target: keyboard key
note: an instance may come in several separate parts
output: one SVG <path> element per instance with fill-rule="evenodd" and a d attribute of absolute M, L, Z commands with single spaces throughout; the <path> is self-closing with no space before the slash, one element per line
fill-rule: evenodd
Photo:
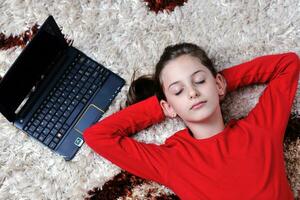
<path fill-rule="evenodd" d="M 88 102 L 88 99 L 84 98 L 80 101 L 85 104 Z"/>
<path fill-rule="evenodd" d="M 76 100 L 80 101 L 82 99 L 83 95 L 81 94 L 77 94 L 79 95 L 76 95 L 75 99 L 76 97 Z"/>
<path fill-rule="evenodd" d="M 51 116 L 55 114 L 54 113 L 57 111 L 53 108 L 49 110 L 49 113 Z"/>
<path fill-rule="evenodd" d="M 49 102 L 46 104 L 46 108 L 50 109 L 53 105 L 53 103 Z"/>
<path fill-rule="evenodd" d="M 86 70 L 90 73 L 92 73 L 96 68 L 97 64 L 95 62 Z"/>
<path fill-rule="evenodd" d="M 73 89 L 72 88 L 72 93 L 77 94 L 80 90 L 81 89 L 77 87 Z"/>
<path fill-rule="evenodd" d="M 56 123 L 54 127 L 54 128 L 59 129 L 63 126 L 62 125 L 61 123 Z"/>
<path fill-rule="evenodd" d="M 34 132 L 32 136 L 35 138 L 38 138 L 40 134 L 36 132 Z"/>
<path fill-rule="evenodd" d="M 88 90 L 87 94 L 90 95 L 92 95 L 94 92 L 95 91 L 89 90 Z"/>
<path fill-rule="evenodd" d="M 85 84 L 82 82 L 78 82 L 76 85 L 76 87 L 81 88 L 83 88 L 81 87 Z"/>
<path fill-rule="evenodd" d="M 43 141 L 44 140 L 46 136 L 42 134 L 38 137 L 38 141 L 39 139 L 42 143 Z"/>
<path fill-rule="evenodd" d="M 57 101 L 60 105 L 61 104 L 64 102 L 64 98 L 60 97 L 57 99 Z"/>
<path fill-rule="evenodd" d="M 68 85 L 67 84 L 70 79 L 71 81 L 73 77 L 71 77 L 73 76 L 69 74 L 63 82 L 64 85 Z"/>
<path fill-rule="evenodd" d="M 66 119 L 63 115 L 59 120 L 59 121 L 62 125 L 66 120 Z"/>
<path fill-rule="evenodd" d="M 65 87 L 62 85 L 58 87 L 58 90 L 62 92 L 63 90 L 64 92 Z"/>
<path fill-rule="evenodd" d="M 36 127 L 33 125 L 32 124 L 29 128 L 29 131 L 33 133 L 35 131 Z"/>
<path fill-rule="evenodd" d="M 54 124 L 55 123 L 49 122 L 46 127 L 51 130 L 53 128 Z M 50 121 L 49 119 L 48 121 Z"/>
<path fill-rule="evenodd" d="M 84 77 L 83 75 L 80 81 L 82 82 L 86 82 L 88 79 L 88 77 L 84 75 Z"/>
<path fill-rule="evenodd" d="M 60 111 L 64 112 L 66 110 L 67 106 L 65 105 L 61 105 L 59 109 L 60 109 Z"/>
<path fill-rule="evenodd" d="M 43 143 L 46 145 L 50 145 L 49 144 L 53 138 L 53 136 L 52 135 L 48 135 L 44 141 Z"/>
<path fill-rule="evenodd" d="M 41 121 L 44 117 L 45 115 L 41 113 L 42 114 L 38 114 L 37 117 L 37 119 Z"/>
<path fill-rule="evenodd" d="M 61 111 L 57 111 L 55 114 L 56 117 L 60 118 L 63 113 Z"/>
<path fill-rule="evenodd" d="M 53 105 L 53 108 L 56 110 L 59 108 L 60 104 L 56 103 Z"/>
<path fill-rule="evenodd" d="M 75 99 L 71 102 L 71 105 L 76 106 L 77 105 L 79 101 Z"/>
<path fill-rule="evenodd" d="M 38 128 L 34 131 L 37 132 L 39 134 L 42 132 L 43 128 L 41 127 L 36 127 Z"/>
<path fill-rule="evenodd" d="M 49 109 L 48 108 L 44 108 L 41 112 L 46 115 L 48 113 Z"/>
<path fill-rule="evenodd" d="M 53 142 L 57 143 L 61 140 L 59 138 L 55 137 L 53 140 Z"/>
<path fill-rule="evenodd" d="M 66 99 L 64 102 L 64 105 L 68 106 L 69 104 L 70 106 L 71 100 L 70 99 Z"/>
<path fill-rule="evenodd" d="M 98 88 L 97 85 L 93 84 L 90 89 L 91 90 L 95 92 L 97 89 Z"/>
<path fill-rule="evenodd" d="M 45 120 L 50 121 L 52 117 L 52 115 L 48 114 L 45 116 Z"/>
<path fill-rule="evenodd" d="M 99 72 L 97 71 L 95 71 L 92 75 L 93 78 L 98 78 Z"/>
<path fill-rule="evenodd" d="M 50 131 L 50 129 L 46 128 L 42 131 L 42 134 L 47 135 L 48 135 L 48 134 Z"/>
<path fill-rule="evenodd" d="M 74 80 L 79 81 L 81 77 L 80 75 L 76 75 L 72 78 L 74 78 Z"/>
<path fill-rule="evenodd" d="M 86 82 L 84 86 L 84 88 L 89 89 L 92 84 L 90 82 Z"/>
<path fill-rule="evenodd" d="M 48 122 L 45 120 L 43 120 L 40 124 L 41 127 L 45 127 Z"/>
<path fill-rule="evenodd" d="M 58 130 L 54 128 L 54 130 L 53 128 L 50 132 L 50 135 L 54 135 L 53 136 L 57 134 Z"/>
<path fill-rule="evenodd" d="M 85 57 L 81 57 L 78 62 L 80 63 L 84 63 L 85 59 Z"/>
<path fill-rule="evenodd" d="M 60 96 L 62 92 L 59 90 L 55 92 L 54 95 L 55 97 L 59 97 Z"/>
<path fill-rule="evenodd" d="M 70 111 L 66 111 L 63 113 L 63 117 L 68 118 L 71 113 Z"/>
<path fill-rule="evenodd" d="M 77 96 L 73 93 L 71 93 L 68 95 L 68 99 L 74 99 L 75 96 Z"/>
<path fill-rule="evenodd" d="M 38 126 L 40 124 L 40 120 L 37 119 L 33 121 L 33 125 Z"/>
<path fill-rule="evenodd" d="M 61 134 L 60 132 L 55 136 L 60 139 L 61 137 L 62 139 L 63 134 Z"/>
<path fill-rule="evenodd" d="M 51 119 L 52 124 L 53 123 L 56 123 L 57 122 L 59 118 L 55 116 L 54 115 Z"/>
<path fill-rule="evenodd" d="M 64 128 L 60 129 L 60 131 L 59 131 L 62 135 L 66 135 L 65 134 L 67 131 L 67 129 L 62 129 Z"/>
<path fill-rule="evenodd" d="M 56 143 L 55 142 L 51 142 L 49 146 L 51 149 L 54 149 L 56 145 Z"/>
<path fill-rule="evenodd" d="M 91 76 L 90 78 L 89 76 L 88 82 L 92 84 L 94 83 L 95 79 L 95 78 Z"/>
<path fill-rule="evenodd" d="M 84 71 L 81 69 L 77 72 L 82 75 L 84 74 Z"/>
<path fill-rule="evenodd" d="M 88 77 L 92 74 L 91 73 L 87 71 L 83 74 L 87 77 Z"/>
<path fill-rule="evenodd" d="M 75 106 L 71 105 L 69 105 L 67 109 L 67 111 L 71 112 L 71 110 L 72 112 Z"/>
<path fill-rule="evenodd" d="M 87 89 L 86 88 L 82 88 L 80 91 L 80 92 L 83 96 L 87 91 Z"/>
<path fill-rule="evenodd" d="M 69 127 L 67 124 L 64 124 L 62 128 L 63 129 L 67 130 Z"/>
<path fill-rule="evenodd" d="M 50 98 L 50 102 L 55 103 L 57 101 L 57 97 L 53 96 Z"/>
<path fill-rule="evenodd" d="M 99 65 L 100 70 L 99 70 L 101 74 L 104 72 L 104 68 L 100 66 Z"/>

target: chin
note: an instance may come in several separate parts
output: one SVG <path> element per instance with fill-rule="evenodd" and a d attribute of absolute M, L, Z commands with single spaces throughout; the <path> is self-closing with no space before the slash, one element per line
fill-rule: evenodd
<path fill-rule="evenodd" d="M 193 122 L 199 122 L 203 121 L 209 117 L 210 116 L 206 113 L 202 113 L 204 112 L 200 113 L 196 113 L 190 114 L 189 115 L 186 119 L 186 121 Z"/>
<path fill-rule="evenodd" d="M 190 110 L 192 111 L 188 113 L 190 113 L 188 117 L 189 119 L 189 121 L 203 121 L 209 118 L 213 115 L 214 112 L 210 109 L 207 109 L 207 106 L 206 109 L 204 107 L 198 110 Z"/>

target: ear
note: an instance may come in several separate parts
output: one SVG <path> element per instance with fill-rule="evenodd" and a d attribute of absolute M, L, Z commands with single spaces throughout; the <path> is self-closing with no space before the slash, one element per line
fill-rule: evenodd
<path fill-rule="evenodd" d="M 227 90 L 227 83 L 225 78 L 222 74 L 218 73 L 217 72 L 216 79 L 217 89 L 220 99 L 220 101 L 223 101 L 225 97 Z"/>
<path fill-rule="evenodd" d="M 161 106 L 163 111 L 165 115 L 166 116 L 171 118 L 175 118 L 177 115 L 173 108 L 168 102 L 164 100 L 160 100 L 160 106 Z"/>

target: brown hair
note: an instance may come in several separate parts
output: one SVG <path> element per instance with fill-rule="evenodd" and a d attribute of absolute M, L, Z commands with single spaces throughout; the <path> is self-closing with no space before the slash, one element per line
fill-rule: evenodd
<path fill-rule="evenodd" d="M 156 95 L 159 100 L 163 99 L 166 100 L 165 93 L 164 95 L 161 78 L 160 76 L 163 69 L 168 62 L 182 55 L 189 55 L 199 59 L 202 65 L 206 66 L 215 78 L 217 74 L 216 68 L 215 70 L 213 63 L 204 50 L 200 47 L 195 44 L 191 43 L 178 43 L 180 44 L 171 45 L 165 48 L 164 51 L 155 67 L 155 73 L 152 75 L 144 75 L 131 82 L 127 96 L 126 106 L 136 103 L 147 98 L 151 96 Z"/>

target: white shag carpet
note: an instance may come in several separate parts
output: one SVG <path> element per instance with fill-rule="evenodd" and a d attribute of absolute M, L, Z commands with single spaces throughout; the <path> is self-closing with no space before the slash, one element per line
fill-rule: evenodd
<path fill-rule="evenodd" d="M 59 0 L 0 0 L 0 31 L 6 35 L 12 34 L 17 35 L 32 27 L 35 23 L 42 24 L 49 14 L 53 15 L 65 35 L 70 39 L 74 40 L 73 45 L 124 78 L 127 82 L 104 116 L 105 117 L 119 110 L 120 106 L 124 106 L 126 96 L 134 69 L 138 69 L 137 76 L 153 72 L 155 65 L 166 46 L 180 42 L 193 42 L 203 47 L 210 57 L 214 59 L 217 71 L 264 54 L 293 51 L 300 55 L 300 0 L 285 0 L 263 1 L 249 0 L 245 1 L 227 0 L 206 1 L 202 0 L 189 0 L 183 7 L 177 7 L 172 13 L 162 12 L 157 14 L 148 10 L 145 2 L 140 0 L 79 0 L 75 1 Z M 8 123 L 4 117 L 0 114 L 0 199 L 60 199 L 82 199 L 86 196 L 86 192 L 94 187 L 100 187 L 114 176 L 120 172 L 120 168 L 96 154 L 85 144 L 72 161 L 67 162 L 61 157 L 56 155 Z M 264 85 L 253 85 L 228 94 L 223 105 L 225 122 L 232 117 L 238 118 L 246 115 L 257 102 L 259 96 L 265 87 Z M 176 131 L 182 129 L 183 125 L 179 119 L 165 121 L 140 132 L 134 136 L 135 139 L 149 143 L 162 143 Z M 292 164 L 289 174 L 293 191 L 296 197 L 300 188 L 300 142 L 298 141 L 290 152 L 285 153 L 286 157 L 291 155 Z M 22 50 L 19 46 L 0 51 L 0 76 L 4 74 Z M 293 113 L 300 113 L 300 93 L 298 89 L 292 110 Z M 141 190 L 136 191 L 131 199 L 145 199 Z M 156 185 L 166 192 L 173 193 L 168 188 Z"/>

